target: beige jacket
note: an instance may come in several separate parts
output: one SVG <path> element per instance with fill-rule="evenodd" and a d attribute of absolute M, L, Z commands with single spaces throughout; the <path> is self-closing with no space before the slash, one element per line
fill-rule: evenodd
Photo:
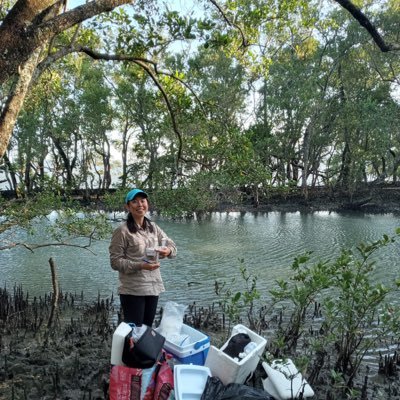
<path fill-rule="evenodd" d="M 162 238 L 167 238 L 167 246 L 171 251 L 169 258 L 175 257 L 177 253 L 176 245 L 155 223 L 151 223 L 154 229 L 153 234 L 147 230 L 140 230 L 134 234 L 129 232 L 126 222 L 125 222 L 113 232 L 109 248 L 111 268 L 119 272 L 119 279 L 120 283 L 118 291 L 119 294 L 125 294 L 142 296 L 145 295 L 153 295 L 157 296 L 165 290 L 161 276 L 160 270 L 163 266 L 163 260 L 160 260 L 161 267 L 153 271 L 143 270 L 139 268 L 145 255 L 145 249 L 161 245 Z"/>

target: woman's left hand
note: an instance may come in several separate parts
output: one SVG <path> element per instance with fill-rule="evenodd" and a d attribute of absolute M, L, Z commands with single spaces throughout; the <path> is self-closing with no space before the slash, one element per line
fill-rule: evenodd
<path fill-rule="evenodd" d="M 161 259 L 167 257 L 171 254 L 171 249 L 167 248 L 169 247 L 163 246 L 165 247 L 161 247 L 157 248 L 157 252 L 159 253 L 159 258 Z"/>

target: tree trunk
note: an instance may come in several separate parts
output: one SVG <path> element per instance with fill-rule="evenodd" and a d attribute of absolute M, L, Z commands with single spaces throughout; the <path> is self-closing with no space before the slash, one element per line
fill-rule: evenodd
<path fill-rule="evenodd" d="M 76 140 L 75 143 L 75 152 L 74 157 L 71 162 L 69 157 L 65 152 L 62 147 L 61 142 L 58 138 L 52 137 L 53 142 L 58 152 L 59 158 L 60 156 L 62 160 L 64 165 L 64 168 L 63 168 L 66 173 L 66 181 L 65 183 L 68 188 L 72 190 L 74 182 L 73 177 L 73 170 L 75 165 L 77 154 L 76 156 L 77 151 L 76 146 Z"/>
<path fill-rule="evenodd" d="M 351 171 L 351 152 L 349 144 L 347 139 L 346 139 L 344 148 L 342 153 L 340 174 L 338 180 L 341 184 L 344 189 L 347 190 L 351 190 L 351 181 L 350 177 Z M 345 134 L 345 138 L 349 135 Z M 347 131 L 347 128 L 344 129 Z"/>
<path fill-rule="evenodd" d="M 26 62 L 34 52 L 55 35 L 64 31 L 71 27 L 103 12 L 111 11 L 119 5 L 130 3 L 132 0 L 98 0 L 90 2 L 64 13 L 60 14 L 65 3 L 65 0 L 53 1 L 55 0 L 18 0 L 14 6 L 4 19 L 0 27 L 0 83 L 4 83 L 12 76 L 18 73 L 20 66 Z"/>
<path fill-rule="evenodd" d="M 66 0 L 55 1 L 51 0 L 18 0 L 2 22 L 0 26 L 0 85 L 15 77 L 16 82 L 7 99 L 6 104 L 0 117 L 0 159 L 5 155 L 13 130 L 14 126 L 32 80 L 39 59 L 40 49 L 44 47 L 53 36 L 83 21 L 101 13 L 111 11 L 118 6 L 132 2 L 129 0 L 98 0 L 90 2 L 65 13 L 59 15 Z"/>
<path fill-rule="evenodd" d="M 0 158 L 5 154 L 12 134 L 13 129 L 31 83 L 31 79 L 38 61 L 40 52 L 38 48 L 31 56 L 25 64 L 21 67 L 19 76 L 10 94 L 7 99 L 6 103 L 0 118 Z"/>
<path fill-rule="evenodd" d="M 312 128 L 313 120 L 311 120 L 309 124 L 307 126 L 305 130 L 303 141 L 303 147 L 302 151 L 303 155 L 303 159 L 302 182 L 302 189 L 303 195 L 306 201 L 308 200 L 308 187 L 307 182 L 309 171 L 309 155 L 310 145 L 312 133 Z"/>
<path fill-rule="evenodd" d="M 129 138 L 128 134 L 129 128 L 129 124 L 127 120 L 124 126 L 122 141 L 122 170 L 121 183 L 122 187 L 126 187 L 127 179 L 127 166 L 128 152 Z"/>
<path fill-rule="evenodd" d="M 6 173 L 7 174 L 8 173 L 10 177 L 10 179 L 6 178 L 9 180 L 10 184 L 10 188 L 13 192 L 14 190 L 15 197 L 18 198 L 18 194 L 17 187 L 18 189 L 18 184 L 14 168 L 9 159 L 7 155 L 6 153 L 3 157 L 7 168 Z"/>
<path fill-rule="evenodd" d="M 389 149 L 389 151 L 393 158 L 393 165 L 392 172 L 391 172 L 393 184 L 396 184 L 397 182 L 398 175 L 397 173 L 398 169 L 400 166 L 400 154 L 396 154 L 393 149 Z"/>

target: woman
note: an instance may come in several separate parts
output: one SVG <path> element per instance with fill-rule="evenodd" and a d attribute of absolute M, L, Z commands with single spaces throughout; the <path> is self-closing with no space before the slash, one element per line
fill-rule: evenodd
<path fill-rule="evenodd" d="M 143 190 L 133 189 L 126 194 L 125 201 L 125 206 L 128 212 L 127 221 L 114 231 L 109 248 L 111 267 L 119 272 L 119 278 L 120 284 L 118 292 L 119 294 L 125 322 L 133 322 L 138 326 L 145 325 L 152 326 L 157 308 L 159 294 L 165 290 L 160 272 L 160 263 L 158 259 L 175 257 L 177 252 L 175 243 L 154 223 L 145 216 L 149 209 L 148 196 Z M 149 257 L 150 251 L 154 252 L 153 257 Z"/>

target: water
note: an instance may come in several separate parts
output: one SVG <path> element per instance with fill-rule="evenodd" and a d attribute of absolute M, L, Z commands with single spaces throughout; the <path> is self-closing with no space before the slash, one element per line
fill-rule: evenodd
<path fill-rule="evenodd" d="M 265 293 L 273 287 L 275 279 L 284 279 L 288 276 L 294 257 L 308 251 L 313 251 L 313 259 L 326 259 L 339 255 L 340 249 L 354 246 L 359 243 L 380 239 L 384 233 L 391 235 L 400 224 L 400 218 L 391 214 L 379 215 L 368 215 L 353 213 L 343 214 L 320 212 L 303 214 L 298 212 L 290 213 L 271 212 L 267 213 L 214 213 L 207 221 L 177 221 L 155 220 L 178 245 L 178 257 L 173 260 L 162 260 L 162 272 L 167 292 L 161 295 L 161 304 L 169 299 L 184 304 L 208 304 L 215 299 L 214 286 L 215 279 L 231 284 L 231 280 L 236 277 L 238 288 L 242 287 L 243 282 L 239 277 L 239 260 L 243 259 L 247 270 L 257 276 L 257 287 Z M 49 258 L 53 258 L 57 266 L 58 278 L 63 291 L 84 293 L 86 299 L 94 299 L 98 296 L 107 297 L 117 293 L 118 274 L 110 268 L 108 254 L 109 240 L 94 243 L 91 252 L 71 247 L 45 247 L 32 252 L 20 247 L 0 252 L 0 285 L 10 288 L 16 283 L 22 284 L 24 290 L 34 297 L 52 291 Z M 387 283 L 400 276 L 400 244 L 396 243 L 380 251 L 376 256 L 379 266 L 375 274 L 377 280 Z M 42 238 L 28 237 L 21 231 L 14 240 L 42 243 Z"/>

